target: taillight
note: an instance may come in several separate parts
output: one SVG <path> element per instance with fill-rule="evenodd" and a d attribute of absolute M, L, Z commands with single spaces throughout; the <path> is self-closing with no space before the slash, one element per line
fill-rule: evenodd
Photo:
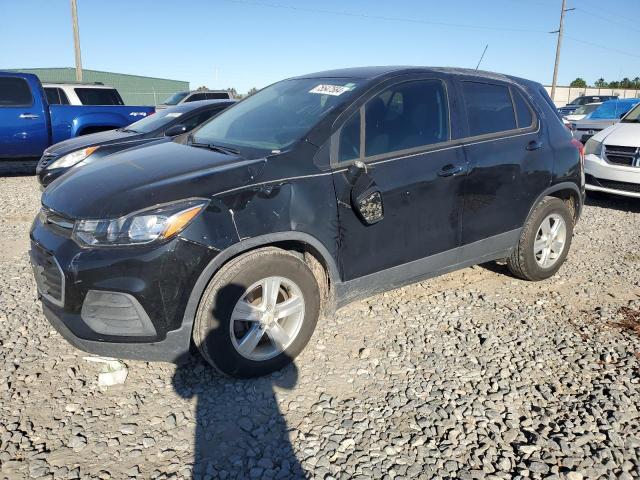
<path fill-rule="evenodd" d="M 580 159 L 581 167 L 584 167 L 585 155 L 585 148 L 583 144 L 578 140 L 574 138 L 570 140 L 573 146 L 574 145 L 578 150 Z"/>

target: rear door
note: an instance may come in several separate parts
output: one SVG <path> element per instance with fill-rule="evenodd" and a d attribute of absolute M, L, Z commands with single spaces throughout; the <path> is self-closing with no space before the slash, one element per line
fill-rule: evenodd
<path fill-rule="evenodd" d="M 48 119 L 47 105 L 43 102 L 44 92 L 36 78 L 18 74 L 0 73 L 0 157 L 39 157 L 49 144 Z"/>
<path fill-rule="evenodd" d="M 525 90 L 515 85 L 481 79 L 459 81 L 458 86 L 467 120 L 467 129 L 464 150 L 470 167 L 465 188 L 462 233 L 462 244 L 466 245 L 485 240 L 490 240 L 477 253 L 486 253 L 490 250 L 498 251 L 511 246 L 531 207 L 542 191 L 550 184 L 553 161 L 553 152 L 549 146 L 537 113 Z"/>
<path fill-rule="evenodd" d="M 443 264 L 455 263 L 460 237 L 461 204 L 466 166 L 462 149 L 452 144 L 448 80 L 442 78 L 416 76 L 378 87 L 332 137 L 332 159 L 340 225 L 340 244 L 342 268 L 345 280 L 351 280 L 432 256 Z M 441 266 L 419 262 L 411 267 L 388 272 L 387 282 L 397 284 Z M 445 252 L 444 257 L 435 255 Z"/>

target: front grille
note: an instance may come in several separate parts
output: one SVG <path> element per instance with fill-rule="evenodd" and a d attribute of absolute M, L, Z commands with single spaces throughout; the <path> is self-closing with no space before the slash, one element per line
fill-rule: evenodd
<path fill-rule="evenodd" d="M 611 145 L 605 145 L 605 158 L 609 163 L 628 166 L 640 167 L 640 149 L 636 147 L 632 147 Z"/>
<path fill-rule="evenodd" d="M 616 190 L 629 192 L 634 193 L 640 193 L 640 184 L 607 180 L 598 178 L 596 183 L 605 188 Z"/>
<path fill-rule="evenodd" d="M 64 275 L 59 265 L 54 256 L 35 243 L 32 242 L 30 251 L 31 261 L 39 293 L 46 299 L 59 306 L 64 306 Z"/>
<path fill-rule="evenodd" d="M 57 157 L 55 154 L 51 154 L 45 153 L 41 158 L 38 163 L 38 167 L 42 169 L 45 168 L 53 162 Z"/>

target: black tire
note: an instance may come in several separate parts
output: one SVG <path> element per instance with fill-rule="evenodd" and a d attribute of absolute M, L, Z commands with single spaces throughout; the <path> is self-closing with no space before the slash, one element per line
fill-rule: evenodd
<path fill-rule="evenodd" d="M 241 378 L 247 378 L 265 375 L 280 369 L 290 363 L 304 348 L 313 334 L 320 312 L 321 300 L 319 287 L 315 276 L 302 257 L 294 253 L 274 247 L 266 247 L 246 253 L 232 260 L 221 268 L 210 281 L 202 296 L 196 315 L 193 333 L 193 340 L 204 359 L 224 375 Z M 300 288 L 304 301 L 304 313 L 303 322 L 295 339 L 285 351 L 272 358 L 262 361 L 251 360 L 241 355 L 233 345 L 230 329 L 231 315 L 236 304 L 251 285 L 260 280 L 272 276 L 279 276 L 291 280 Z"/>
<path fill-rule="evenodd" d="M 507 261 L 507 265 L 512 274 L 525 280 L 538 281 L 546 279 L 554 275 L 564 263 L 569 251 L 573 234 L 574 219 L 571 210 L 564 201 L 554 197 L 545 197 L 535 208 L 522 229 L 519 241 Z M 534 254 L 534 242 L 541 224 L 546 217 L 554 213 L 560 215 L 564 219 L 567 229 L 565 242 L 563 251 L 553 265 L 548 268 L 543 268 L 536 260 Z"/>

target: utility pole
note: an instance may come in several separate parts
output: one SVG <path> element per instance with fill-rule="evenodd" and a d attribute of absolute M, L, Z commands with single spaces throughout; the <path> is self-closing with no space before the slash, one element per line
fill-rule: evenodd
<path fill-rule="evenodd" d="M 564 30 L 564 18 L 567 11 L 575 10 L 575 8 L 566 9 L 566 0 L 562 0 L 562 7 L 560 16 L 559 29 L 549 33 L 557 33 L 558 35 L 556 52 L 554 69 L 552 86 L 551 95 L 551 99 L 555 101 L 555 93 L 557 84 L 557 80 L 559 64 L 562 41 Z"/>
<path fill-rule="evenodd" d="M 80 43 L 77 12 L 77 0 L 71 0 L 71 6 L 72 20 L 74 41 L 75 61 L 76 77 L 76 81 L 80 82 L 83 80 L 82 63 L 81 58 Z"/>

